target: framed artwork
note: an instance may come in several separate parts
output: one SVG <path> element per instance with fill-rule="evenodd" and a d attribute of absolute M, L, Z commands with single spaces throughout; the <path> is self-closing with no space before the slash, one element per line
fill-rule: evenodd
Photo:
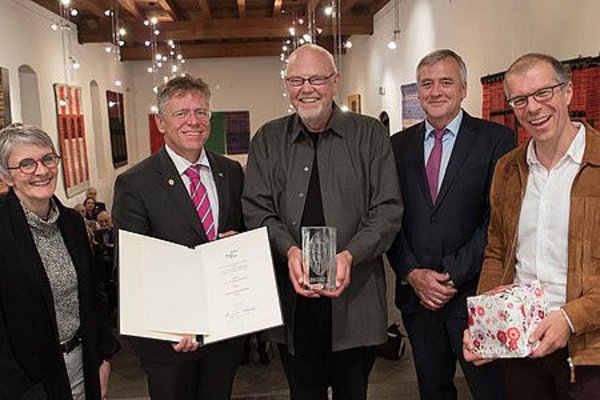
<path fill-rule="evenodd" d="M 163 134 L 159 130 L 156 121 L 154 112 L 147 115 L 149 119 L 150 141 L 150 151 L 152 155 L 157 151 L 163 146 L 164 142 L 164 138 Z"/>
<path fill-rule="evenodd" d="M 0 129 L 12 123 L 11 112 L 10 100 L 9 79 L 9 73 L 8 69 L 0 67 Z"/>
<path fill-rule="evenodd" d="M 349 111 L 350 111 L 361 114 L 362 112 L 361 95 L 359 94 L 352 94 L 347 96 L 347 104 Z"/>
<path fill-rule="evenodd" d="M 418 91 L 417 82 L 408 84 L 401 85 L 402 101 L 402 128 L 406 129 L 424 120 L 425 118 L 425 114 L 419 103 L 418 96 Z"/>
<path fill-rule="evenodd" d="M 111 147 L 113 166 L 116 168 L 127 164 L 128 160 L 126 139 L 124 115 L 124 107 L 123 94 L 118 92 L 106 91 L 108 112 Z"/>
<path fill-rule="evenodd" d="M 54 88 L 59 139 L 59 149 L 62 160 L 65 191 L 68 198 L 72 197 L 77 194 L 84 191 L 89 185 L 89 167 L 86 143 L 86 135 L 83 112 L 81 106 L 81 88 L 63 84 L 55 83 Z"/>

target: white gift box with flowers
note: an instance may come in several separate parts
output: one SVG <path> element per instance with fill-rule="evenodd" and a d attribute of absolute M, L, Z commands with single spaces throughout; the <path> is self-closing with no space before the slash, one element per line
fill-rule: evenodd
<path fill-rule="evenodd" d="M 467 298 L 469 329 L 473 343 L 473 352 L 487 358 L 515 358 L 528 356 L 536 344 L 529 344 L 528 340 L 529 336 L 546 314 L 546 304 L 540 281 L 534 281 L 502 286 L 477 296 Z"/>

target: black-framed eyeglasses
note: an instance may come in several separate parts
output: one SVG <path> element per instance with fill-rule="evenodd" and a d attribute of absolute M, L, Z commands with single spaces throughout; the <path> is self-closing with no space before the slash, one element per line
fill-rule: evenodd
<path fill-rule="evenodd" d="M 562 86 L 568 82 L 562 82 L 552 86 L 546 87 L 539 89 L 532 93 L 527 95 L 517 96 L 512 98 L 508 100 L 508 104 L 514 109 L 520 109 L 526 106 L 528 102 L 529 97 L 533 97 L 536 101 L 540 102 L 544 102 L 549 100 L 553 97 L 555 89 Z"/>
<path fill-rule="evenodd" d="M 313 86 L 319 86 L 323 85 L 331 78 L 337 73 L 333 71 L 333 73 L 327 76 L 312 76 L 308 78 L 299 77 L 295 76 L 286 78 L 286 83 L 294 87 L 298 87 L 303 86 L 306 81 Z"/>
<path fill-rule="evenodd" d="M 51 169 L 55 168 L 60 164 L 61 157 L 54 153 L 48 153 L 38 160 L 35 160 L 31 158 L 25 158 L 19 162 L 18 166 L 12 167 L 8 167 L 9 170 L 14 170 L 19 169 L 23 173 L 29 175 L 34 174 L 37 169 L 39 163 L 41 162 L 46 168 Z"/>

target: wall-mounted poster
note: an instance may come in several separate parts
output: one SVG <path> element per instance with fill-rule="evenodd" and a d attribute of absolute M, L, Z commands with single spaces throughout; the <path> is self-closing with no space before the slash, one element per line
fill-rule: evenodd
<path fill-rule="evenodd" d="M 0 129 L 12 123 L 10 102 L 9 79 L 9 73 L 8 69 L 0 67 Z"/>
<path fill-rule="evenodd" d="M 362 112 L 361 95 L 359 94 L 352 94 L 347 96 L 347 104 L 349 111 L 350 111 L 361 114 Z"/>
<path fill-rule="evenodd" d="M 57 83 L 54 87 L 57 115 L 57 121 L 59 137 L 59 147 L 62 159 L 65 190 L 67 197 L 72 197 L 77 194 L 84 191 L 89 185 L 89 168 L 86 144 L 86 138 L 83 112 L 81 106 L 81 88 Z"/>
<path fill-rule="evenodd" d="M 126 140 L 124 114 L 124 107 L 123 94 L 118 92 L 106 91 L 109 122 L 110 135 L 113 166 L 116 168 L 127 164 L 128 158 Z"/>
<path fill-rule="evenodd" d="M 205 148 L 219 154 L 232 155 L 248 153 L 250 138 L 250 132 L 249 111 L 228 111 L 226 112 L 212 112 L 211 121 L 211 129 L 209 137 L 205 144 Z M 154 114 L 149 114 L 149 131 L 151 152 L 153 153 L 162 147 L 164 143 L 164 135 L 160 133 L 156 124 Z"/>
<path fill-rule="evenodd" d="M 417 83 L 409 83 L 411 84 L 401 85 L 402 101 L 402 126 L 404 130 L 424 120 L 425 118 L 425 114 L 419 103 L 418 96 L 418 90 Z"/>
<path fill-rule="evenodd" d="M 164 142 L 164 138 L 163 134 L 159 131 L 158 126 L 156 122 L 155 114 L 153 112 L 148 115 L 149 119 L 150 141 L 150 151 L 152 155 L 157 151 L 163 146 Z"/>

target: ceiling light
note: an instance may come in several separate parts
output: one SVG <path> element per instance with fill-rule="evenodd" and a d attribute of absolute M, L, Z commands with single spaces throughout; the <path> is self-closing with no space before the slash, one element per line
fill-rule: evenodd
<path fill-rule="evenodd" d="M 68 6 L 71 2 L 70 0 L 61 0 L 61 2 L 64 6 Z"/>
<path fill-rule="evenodd" d="M 150 107 L 150 111 L 153 113 L 157 113 L 158 111 L 158 107 L 154 105 Z"/>
<path fill-rule="evenodd" d="M 390 50 L 394 50 L 397 49 L 397 44 L 395 40 L 396 39 L 392 39 L 388 42 L 387 46 Z"/>
<path fill-rule="evenodd" d="M 150 20 L 150 22 L 154 25 L 158 24 L 158 20 L 157 17 L 152 17 Z"/>
<path fill-rule="evenodd" d="M 120 28 L 119 31 L 119 35 L 121 36 L 125 36 L 127 32 L 126 32 L 125 28 Z"/>
<path fill-rule="evenodd" d="M 112 46 L 108 45 L 104 47 L 104 49 L 106 53 L 111 53 L 112 51 Z"/>
<path fill-rule="evenodd" d="M 78 10 L 74 8 L 72 10 L 71 8 L 70 14 L 71 16 L 76 17 L 78 14 Z"/>
<path fill-rule="evenodd" d="M 295 36 L 296 32 L 295 33 L 295 28 L 291 27 L 289 29 L 289 33 L 291 36 Z"/>
<path fill-rule="evenodd" d="M 114 84 L 119 87 L 122 86 L 122 81 L 117 79 L 117 80 L 114 81 Z"/>
<path fill-rule="evenodd" d="M 325 6 L 324 12 L 327 16 L 331 16 L 333 12 L 333 7 L 331 6 L 327 6 L 326 8 Z"/>
<path fill-rule="evenodd" d="M 111 15 L 112 11 L 110 9 L 106 9 L 104 12 L 104 15 L 108 17 Z"/>
<path fill-rule="evenodd" d="M 342 112 L 348 112 L 349 110 L 348 106 L 347 105 L 343 105 L 340 107 Z"/>
<path fill-rule="evenodd" d="M 344 43 L 344 47 L 348 49 L 352 48 L 353 44 L 352 43 L 350 40 L 348 40 Z"/>

